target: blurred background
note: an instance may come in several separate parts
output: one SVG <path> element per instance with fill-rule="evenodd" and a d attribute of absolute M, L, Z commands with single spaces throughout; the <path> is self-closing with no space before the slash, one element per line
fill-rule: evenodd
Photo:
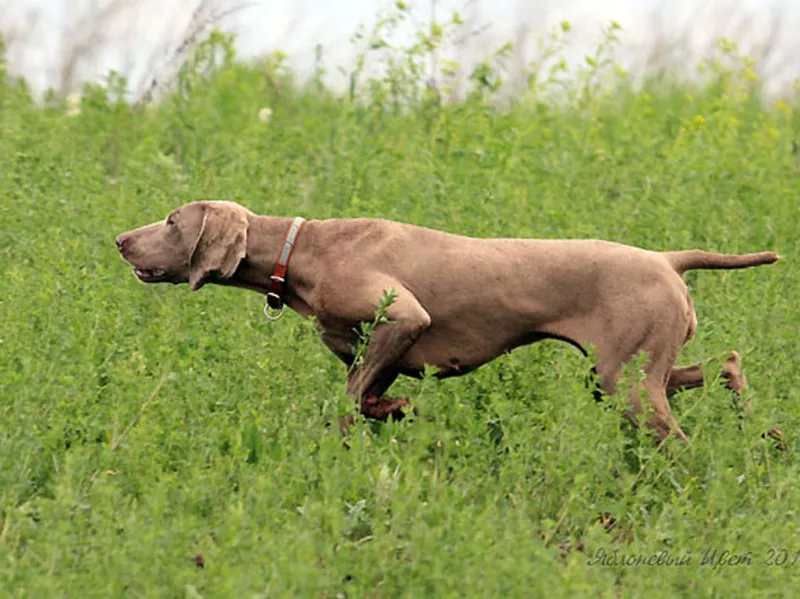
<path fill-rule="evenodd" d="M 398 4 L 369 0 L 255 0 L 2 0 L 0 26 L 10 73 L 23 76 L 37 95 L 50 88 L 62 95 L 79 92 L 84 81 L 100 82 L 111 69 L 127 78 L 129 94 L 141 96 L 180 62 L 182 51 L 216 27 L 235 34 L 238 57 L 255 58 L 278 51 L 286 55 L 289 68 L 301 79 L 310 76 L 322 61 L 325 66 L 325 82 L 336 89 L 345 87 L 365 38 L 353 38 L 360 25 L 369 33 L 385 9 Z M 569 62 L 583 62 L 603 40 L 603 32 L 613 20 L 622 27 L 612 58 L 634 76 L 665 72 L 690 75 L 723 36 L 738 45 L 740 52 L 756 60 L 755 69 L 768 95 L 781 97 L 797 93 L 795 83 L 800 75 L 800 2 L 788 0 L 532 0 L 410 0 L 399 4 L 408 6 L 412 19 L 393 30 L 394 42 L 407 45 L 418 31 L 435 22 L 463 21 L 456 34 L 440 46 L 441 57 L 457 62 L 460 73 L 469 74 L 475 65 L 510 42 L 503 55 L 503 65 L 512 88 L 516 78 L 524 79 L 527 65 L 544 51 L 539 41 L 566 20 L 569 24 L 569 41 L 561 54 Z M 363 66 L 366 72 L 381 67 L 374 61 Z M 438 65 L 432 65 L 430 76 L 435 78 Z"/>

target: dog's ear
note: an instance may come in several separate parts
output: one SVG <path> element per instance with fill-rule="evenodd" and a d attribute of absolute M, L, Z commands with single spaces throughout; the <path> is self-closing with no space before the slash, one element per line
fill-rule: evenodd
<path fill-rule="evenodd" d="M 247 211 L 239 206 L 221 202 L 205 204 L 202 222 L 190 259 L 189 285 L 191 292 L 201 288 L 213 273 L 225 279 L 231 277 L 246 254 L 247 234 L 248 224 Z"/>

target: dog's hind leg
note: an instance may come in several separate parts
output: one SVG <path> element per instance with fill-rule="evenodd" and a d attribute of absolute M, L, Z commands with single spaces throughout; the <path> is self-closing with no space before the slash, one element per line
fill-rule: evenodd
<path fill-rule="evenodd" d="M 624 415 L 634 426 L 638 426 L 639 417 L 645 410 L 643 398 L 650 407 L 649 417 L 646 422 L 647 426 L 653 430 L 658 441 L 662 442 L 672 435 L 684 441 L 688 440 L 686 436 L 671 413 L 667 395 L 665 382 L 666 376 L 664 372 L 669 370 L 668 359 L 663 356 L 653 356 L 651 352 L 645 351 L 648 356 L 648 364 L 643 368 L 646 375 L 644 381 L 633 381 L 629 396 L 630 404 Z M 622 371 L 622 364 L 618 362 L 601 361 L 598 367 L 602 382 L 601 387 L 606 395 L 612 395 L 617 392 L 619 377 Z"/>
<path fill-rule="evenodd" d="M 671 413 L 667 395 L 667 384 L 678 353 L 685 341 L 691 315 L 686 309 L 685 298 L 666 287 L 662 293 L 650 293 L 648 304 L 639 307 L 642 318 L 632 322 L 622 319 L 604 322 L 602 329 L 598 326 L 586 341 L 596 347 L 598 362 L 597 367 L 602 390 L 608 395 L 617 394 L 619 379 L 623 371 L 623 365 L 639 355 L 644 354 L 644 380 L 632 380 L 629 392 L 630 405 L 625 415 L 635 426 L 648 405 L 646 425 L 654 431 L 659 442 L 664 442 L 670 435 L 687 442 L 686 436 Z"/>
<path fill-rule="evenodd" d="M 697 363 L 692 365 L 683 367 L 672 367 L 667 383 L 667 395 L 670 396 L 679 391 L 702 387 L 706 383 L 702 368 L 703 363 Z M 737 351 L 731 351 L 728 359 L 722 362 L 723 368 L 721 375 L 724 386 L 731 390 L 737 396 L 742 390 L 747 389 L 747 382 L 742 369 L 741 359 Z"/>

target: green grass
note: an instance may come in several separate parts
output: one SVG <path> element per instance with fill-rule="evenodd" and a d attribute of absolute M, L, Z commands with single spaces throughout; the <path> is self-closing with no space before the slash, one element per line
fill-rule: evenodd
<path fill-rule="evenodd" d="M 35 105 L 24 86 L 0 72 L 0 591 L 2 597 L 268 597 L 658 596 L 783 596 L 800 583 L 798 380 L 800 178 L 790 142 L 800 136 L 797 103 L 760 102 L 745 67 L 721 68 L 708 86 L 648 83 L 637 90 L 621 75 L 602 88 L 586 87 L 595 75 L 583 72 L 558 103 L 534 94 L 500 110 L 486 94 L 444 107 L 404 87 L 402 102 L 393 103 L 397 72 L 339 97 L 316 82 L 296 86 L 275 61 L 249 66 L 228 58 L 215 65 L 201 58 L 182 74 L 183 85 L 156 107 L 134 112 L 119 96 L 124 83 L 113 77 L 105 87 L 86 87 L 80 116 L 67 117 L 57 100 Z M 569 346 L 551 341 L 523 348 L 459 379 L 397 382 L 394 394 L 408 394 L 423 417 L 394 424 L 359 423 L 351 432 L 349 452 L 330 423 L 348 408 L 343 367 L 320 343 L 312 327 L 294 314 L 268 326 L 257 294 L 210 286 L 193 295 L 184 287 L 141 285 L 113 246 L 117 233 L 161 218 L 180 203 L 202 198 L 229 198 L 265 214 L 312 217 L 380 216 L 475 236 L 598 237 L 655 249 L 702 248 L 729 253 L 773 249 L 784 256 L 777 265 L 736 272 L 693 272 L 687 276 L 699 318 L 699 331 L 678 360 L 683 364 L 740 350 L 751 387 L 753 414 L 741 421 L 726 390 L 715 384 L 676 396 L 672 409 L 692 441 L 671 463 L 613 410 L 596 405 L 582 383 L 589 364 Z M 593 564 L 599 552 L 649 556 L 664 550 L 691 563 L 681 566 Z M 717 568 L 700 563 L 706 551 L 746 553 L 752 564 Z M 760 434 L 773 426 L 785 431 L 788 448 L 782 453 Z M 610 512 L 618 525 L 607 533 L 598 516 Z M 265 105 L 274 111 L 269 123 L 256 118 Z"/>

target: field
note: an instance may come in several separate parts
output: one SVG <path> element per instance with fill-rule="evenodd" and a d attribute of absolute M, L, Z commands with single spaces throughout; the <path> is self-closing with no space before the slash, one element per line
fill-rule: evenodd
<path fill-rule="evenodd" d="M 182 69 L 176 86 L 160 101 L 136 109 L 125 99 L 125 82 L 112 73 L 104 86 L 86 86 L 78 112 L 54 97 L 35 103 L 23 83 L 0 75 L 0 597 L 332 597 L 727 596 L 785 596 L 800 584 L 798 328 L 800 161 L 791 149 L 800 132 L 797 100 L 762 99 L 752 66 L 727 46 L 706 65 L 703 85 L 656 79 L 635 86 L 624 74 L 593 59 L 564 86 L 539 84 L 513 103 L 500 100 L 491 63 L 473 79 L 473 93 L 461 102 L 441 102 L 420 83 L 418 48 L 378 79 L 360 81 L 344 94 L 328 90 L 316 79 L 301 86 L 283 69 L 280 54 L 250 65 L 232 57 L 229 39 L 215 33 Z M 201 198 L 233 199 L 260 213 L 312 218 L 380 216 L 475 236 L 603 238 L 659 250 L 697 247 L 729 253 L 774 250 L 784 257 L 774 265 L 742 271 L 692 272 L 686 276 L 698 314 L 699 331 L 679 357 L 679 365 L 721 356 L 735 348 L 743 355 L 753 413 L 741 418 L 712 363 L 706 388 L 677 394 L 671 405 L 691 443 L 673 448 L 673 461 L 621 419 L 622 401 L 595 402 L 583 383 L 590 363 L 570 346 L 550 341 L 519 349 L 463 378 L 397 382 L 392 393 L 410 397 L 420 417 L 386 425 L 359 421 L 348 436 L 349 451 L 331 422 L 354 408 L 345 394 L 344 368 L 321 344 L 313 326 L 292 313 L 276 324 L 265 322 L 262 296 L 212 285 L 192 295 L 186 287 L 137 283 L 113 245 L 117 233 L 163 218 L 176 205 Z M 784 447 L 761 434 L 777 426 L 785 436 Z"/>

